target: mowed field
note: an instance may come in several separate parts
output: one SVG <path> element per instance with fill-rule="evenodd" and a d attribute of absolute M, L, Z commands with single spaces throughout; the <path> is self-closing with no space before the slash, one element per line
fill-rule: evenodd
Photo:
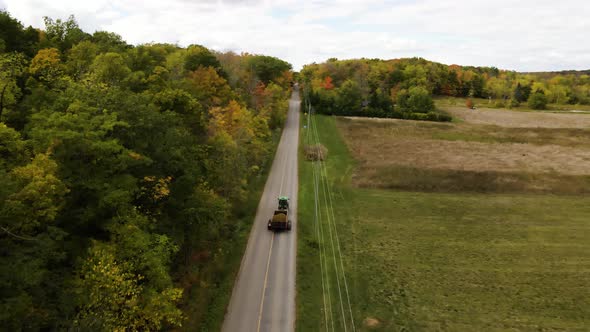
<path fill-rule="evenodd" d="M 316 117 L 320 140 L 329 150 L 326 165 L 328 183 L 333 190 L 335 220 L 356 330 L 364 331 L 588 331 L 590 327 L 590 199 L 588 193 L 590 170 L 590 132 L 584 127 L 569 128 L 569 118 L 560 126 L 551 120 L 546 127 L 501 126 L 502 118 L 493 124 L 464 121 L 448 124 L 407 121 Z M 298 331 L 322 330 L 333 325 L 335 330 L 343 330 L 345 320 L 339 303 L 337 279 L 342 284 L 343 277 L 324 272 L 324 279 L 329 278 L 331 294 L 322 287 L 317 238 L 314 228 L 314 198 L 310 162 L 300 161 L 300 188 L 297 326 Z M 332 311 L 325 309 L 326 297 L 331 300 Z"/>

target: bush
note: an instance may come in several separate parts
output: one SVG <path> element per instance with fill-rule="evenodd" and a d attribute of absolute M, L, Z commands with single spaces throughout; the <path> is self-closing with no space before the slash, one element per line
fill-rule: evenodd
<path fill-rule="evenodd" d="M 499 100 L 495 102 L 494 107 L 498 108 L 502 108 L 506 107 L 506 105 L 503 101 Z"/>
<path fill-rule="evenodd" d="M 443 122 L 450 122 L 452 121 L 452 117 L 450 115 L 446 114 L 438 114 L 438 121 Z"/>

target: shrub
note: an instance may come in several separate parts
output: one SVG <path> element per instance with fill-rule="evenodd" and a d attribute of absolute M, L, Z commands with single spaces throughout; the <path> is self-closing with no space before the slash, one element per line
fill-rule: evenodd
<path fill-rule="evenodd" d="M 438 114 L 438 121 L 445 122 L 450 122 L 452 121 L 452 117 L 450 115 L 446 114 Z"/>
<path fill-rule="evenodd" d="M 503 101 L 499 100 L 495 102 L 494 107 L 498 108 L 502 108 L 506 107 L 506 105 Z"/>

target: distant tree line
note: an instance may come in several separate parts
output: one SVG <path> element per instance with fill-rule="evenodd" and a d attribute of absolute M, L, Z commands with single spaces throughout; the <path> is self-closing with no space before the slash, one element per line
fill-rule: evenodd
<path fill-rule="evenodd" d="M 45 18 L 45 30 L 27 28 L 3 10 L 0 15 L 0 324 L 7 331 L 38 330 L 148 331 L 180 326 L 186 317 L 181 309 L 189 293 L 202 295 L 201 301 L 206 304 L 217 282 L 216 271 L 222 269 L 227 259 L 222 250 L 236 240 L 243 204 L 251 193 L 250 181 L 261 174 L 271 158 L 287 112 L 291 79 L 291 66 L 280 59 L 258 55 L 213 52 L 202 46 L 192 45 L 186 48 L 168 44 L 129 45 L 117 34 L 100 31 L 90 34 L 81 30 L 73 17 L 65 21 Z"/>
<path fill-rule="evenodd" d="M 562 104 L 590 104 L 590 77 L 587 72 L 528 73 L 500 70 L 494 67 L 481 67 L 446 65 L 419 58 L 405 58 L 392 60 L 364 59 L 342 60 L 330 59 L 324 63 L 307 65 L 302 69 L 298 77 L 305 87 L 309 99 L 319 112 L 331 114 L 370 116 L 440 120 L 448 120 L 447 116 L 436 112 L 434 104 L 428 99 L 433 96 L 447 96 L 471 98 L 487 98 L 500 107 L 514 107 L 526 102 L 532 109 L 545 109 L 549 103 Z"/>

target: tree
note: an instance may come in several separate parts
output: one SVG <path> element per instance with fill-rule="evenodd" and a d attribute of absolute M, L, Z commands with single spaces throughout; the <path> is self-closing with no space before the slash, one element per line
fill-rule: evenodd
<path fill-rule="evenodd" d="M 431 112 L 435 110 L 434 103 L 431 96 L 425 88 L 419 87 L 413 87 L 406 91 L 402 91 L 398 94 L 397 103 L 398 107 L 404 112 L 419 113 L 426 113 Z"/>
<path fill-rule="evenodd" d="M 266 84 L 278 78 L 286 71 L 292 69 L 292 66 L 288 63 L 275 57 L 259 55 L 254 55 L 249 60 L 249 64 L 258 78 Z"/>
<path fill-rule="evenodd" d="M 75 79 L 79 79 L 90 70 L 90 68 L 98 52 L 98 46 L 90 41 L 82 41 L 74 46 L 68 51 L 68 55 L 66 63 L 66 69 L 69 74 Z"/>
<path fill-rule="evenodd" d="M 0 175 L 3 185 L 0 191 L 0 249 L 0 291 L 3 295 L 0 301 L 1 308 L 0 321 L 3 327 L 12 330 L 38 330 L 45 326 L 56 324 L 58 313 L 50 304 L 56 302 L 60 287 L 53 265 L 61 262 L 65 257 L 59 243 L 66 234 L 54 223 L 65 202 L 65 196 L 69 190 L 57 176 L 58 164 L 46 153 L 40 153 L 28 164 L 14 168 L 11 172 L 11 176 L 4 180 L 0 169 Z M 11 191 L 2 193 L 6 188 Z"/>
<path fill-rule="evenodd" d="M 334 86 L 332 82 L 332 78 L 330 76 L 326 76 L 322 87 L 327 90 L 330 90 L 334 88 Z"/>
<path fill-rule="evenodd" d="M 61 62 L 59 50 L 54 48 L 41 49 L 32 60 L 29 69 L 29 73 L 39 80 L 51 86 L 63 75 L 63 66 Z"/>
<path fill-rule="evenodd" d="M 61 52 L 64 52 L 69 49 L 74 45 L 85 39 L 89 39 L 90 35 L 82 31 L 79 27 L 73 15 L 70 15 L 66 21 L 62 21 L 61 19 L 54 20 L 46 16 L 44 18 L 46 36 L 50 46 L 58 47 Z"/>
<path fill-rule="evenodd" d="M 15 167 L 24 163 L 29 158 L 26 142 L 22 140 L 20 133 L 0 122 L 0 171 L 10 171 Z"/>
<path fill-rule="evenodd" d="M 120 53 L 124 51 L 130 47 L 122 38 L 121 36 L 117 34 L 112 32 L 102 31 L 97 31 L 89 38 L 97 47 L 99 52 L 102 53 L 113 52 Z"/>
<path fill-rule="evenodd" d="M 174 325 L 180 325 L 182 316 L 180 310 L 175 307 L 175 303 L 181 298 L 182 293 L 181 289 L 167 288 L 161 290 L 151 289 L 144 275 L 135 273 L 136 269 L 133 263 L 127 260 L 117 259 L 115 246 L 101 244 L 96 242 L 89 250 L 89 254 L 80 269 L 75 291 L 80 309 L 74 322 L 75 327 L 85 329 L 119 331 L 129 330 L 134 331 L 148 331 L 161 329 L 163 323 L 167 322 Z M 148 248 L 140 248 L 144 250 Z"/>
<path fill-rule="evenodd" d="M 540 90 L 536 90 L 533 94 L 532 93 L 528 99 L 528 106 L 532 109 L 538 110 L 545 109 L 547 105 L 547 98 L 542 90 L 538 89 Z"/>
<path fill-rule="evenodd" d="M 1 121 L 4 109 L 14 107 L 21 95 L 21 90 L 17 83 L 18 79 L 24 74 L 26 67 L 26 61 L 23 55 L 18 53 L 0 54 L 0 119 Z"/>
<path fill-rule="evenodd" d="M 232 95 L 231 87 L 228 85 L 226 80 L 218 74 L 216 70 L 212 67 L 200 67 L 188 74 L 186 80 L 189 91 L 191 91 L 197 100 L 206 108 L 224 105 L 231 99 Z"/>
<path fill-rule="evenodd" d="M 221 66 L 219 62 L 213 53 L 206 48 L 200 45 L 192 45 L 187 48 L 185 57 L 184 68 L 187 71 L 194 71 L 201 67 L 211 67 L 215 69 L 221 75 Z"/>
<path fill-rule="evenodd" d="M 25 53 L 28 57 L 32 57 L 35 53 L 35 50 L 39 41 L 39 35 L 38 31 L 31 27 L 24 29 L 21 22 L 12 17 L 9 13 L 3 10 L 0 10 L 0 52 L 20 52 Z"/>
<path fill-rule="evenodd" d="M 531 86 L 529 85 L 521 85 L 519 81 L 516 86 L 513 93 L 513 97 L 516 101 L 520 103 L 528 100 L 531 90 Z"/>
<path fill-rule="evenodd" d="M 353 114 L 357 113 L 361 110 L 362 106 L 362 97 L 361 90 L 357 83 L 351 80 L 346 80 L 337 91 L 337 95 L 336 104 L 337 110 L 342 114 Z"/>
<path fill-rule="evenodd" d="M 123 81 L 131 72 L 125 62 L 123 56 L 117 53 L 109 52 L 96 56 L 91 67 L 93 74 L 97 81 L 111 85 L 121 85 Z"/>

